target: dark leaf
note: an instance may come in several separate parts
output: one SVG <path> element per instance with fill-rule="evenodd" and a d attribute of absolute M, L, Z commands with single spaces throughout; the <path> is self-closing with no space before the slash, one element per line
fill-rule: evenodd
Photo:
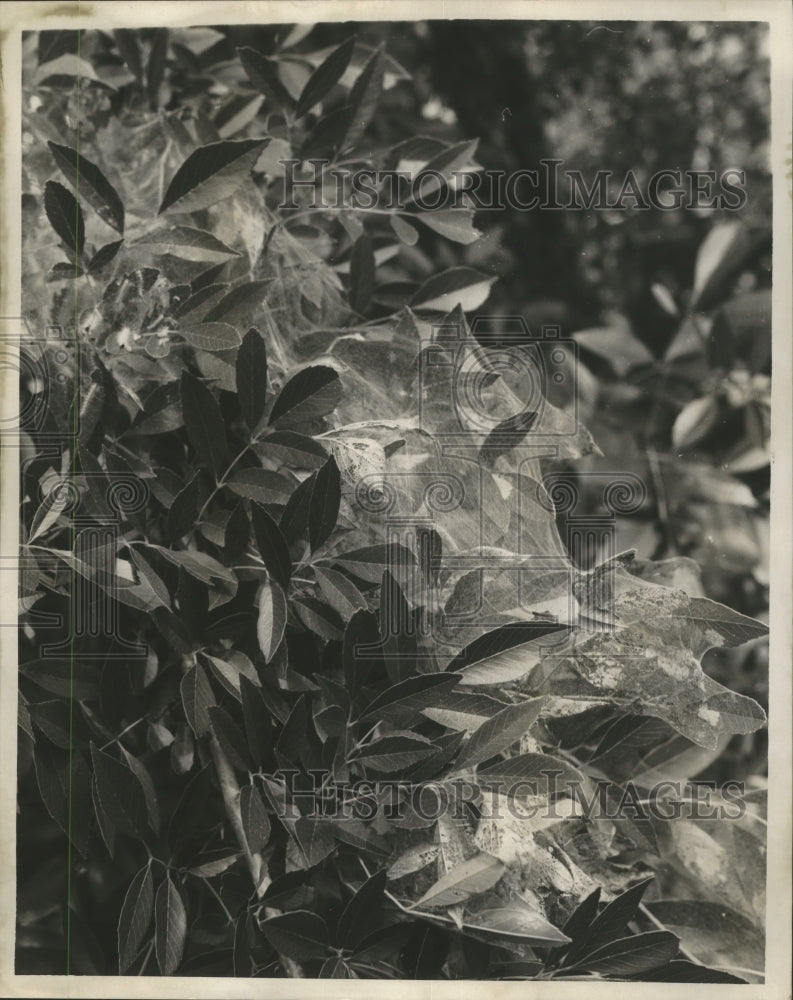
<path fill-rule="evenodd" d="M 260 693 L 260 689 L 244 676 L 240 676 L 240 690 L 245 731 L 249 749 L 255 763 L 258 767 L 262 766 L 270 749 L 272 724 L 270 715 Z"/>
<path fill-rule="evenodd" d="M 298 961 L 322 957 L 327 953 L 329 946 L 329 935 L 327 926 L 320 916 L 310 911 L 301 909 L 271 917 L 261 922 L 260 926 L 268 940 L 280 954 Z"/>
<path fill-rule="evenodd" d="M 245 469 L 238 469 L 227 479 L 225 485 L 239 496 L 255 501 L 260 504 L 279 504 L 286 505 L 293 491 L 293 483 L 284 476 L 270 470 L 253 467 Z"/>
<path fill-rule="evenodd" d="M 188 436 L 198 458 L 218 479 L 228 467 L 229 460 L 224 421 L 218 404 L 213 394 L 207 386 L 187 372 L 182 372 L 180 391 L 183 417 Z"/>
<path fill-rule="evenodd" d="M 224 531 L 224 548 L 230 563 L 235 561 L 246 552 L 250 536 L 250 526 L 244 504 L 241 500 L 233 509 L 226 523 Z"/>
<path fill-rule="evenodd" d="M 452 660 L 447 669 L 451 671 L 459 671 L 462 675 L 462 683 L 466 685 L 492 685 L 509 682 L 523 676 L 539 662 L 542 650 L 541 639 L 565 629 L 568 626 L 547 622 L 516 622 L 495 629 L 472 641 Z"/>
<path fill-rule="evenodd" d="M 308 523 L 309 542 L 312 552 L 319 548 L 328 538 L 336 525 L 341 497 L 341 484 L 340 471 L 332 455 L 316 474 L 309 504 Z"/>
<path fill-rule="evenodd" d="M 281 390 L 276 399 L 269 417 L 269 424 L 282 426 L 295 425 L 330 413 L 341 402 L 342 388 L 338 374 L 335 369 L 322 365 L 315 365 L 301 370 L 288 381 Z"/>
<path fill-rule="evenodd" d="M 227 140 L 206 145 L 195 150 L 177 170 L 166 191 L 158 214 L 168 211 L 190 213 L 210 206 L 230 196 L 243 182 L 270 139 Z"/>
<path fill-rule="evenodd" d="M 289 586 L 292 569 L 291 559 L 287 542 L 279 527 L 266 511 L 258 503 L 252 502 L 251 511 L 255 541 L 261 557 L 270 576 L 286 590 Z"/>
<path fill-rule="evenodd" d="M 222 751 L 231 764 L 240 771 L 249 771 L 250 764 L 247 747 L 239 727 L 224 709 L 213 704 L 208 710 L 212 730 Z"/>
<path fill-rule="evenodd" d="M 217 322 L 205 322 L 188 325 L 184 325 L 179 328 L 178 332 L 188 344 L 200 350 L 212 352 L 220 352 L 232 349 L 240 344 L 241 340 L 239 332 L 230 324 Z"/>
<path fill-rule="evenodd" d="M 255 87 L 268 98 L 273 99 L 283 107 L 289 108 L 294 105 L 294 101 L 280 78 L 277 64 L 254 49 L 249 47 L 237 48 L 237 53 L 247 76 Z"/>
<path fill-rule="evenodd" d="M 611 901 L 591 923 L 587 930 L 576 938 L 566 957 L 565 964 L 571 964 L 610 941 L 620 937 L 625 931 L 629 922 L 634 919 L 644 894 L 651 880 L 647 879 L 630 888 Z"/>
<path fill-rule="evenodd" d="M 103 220 L 118 232 L 124 234 L 124 206 L 118 193 L 99 168 L 75 149 L 49 141 L 48 146 L 59 168 L 77 193 L 94 208 Z"/>
<path fill-rule="evenodd" d="M 77 201 L 68 189 L 56 181 L 48 181 L 45 186 L 44 201 L 45 212 L 52 227 L 65 245 L 71 250 L 78 254 L 82 253 L 84 245 L 85 235 L 83 214 Z"/>
<path fill-rule="evenodd" d="M 254 327 L 247 331 L 237 354 L 236 365 L 236 387 L 243 416 L 251 433 L 255 431 L 263 415 L 266 401 L 267 379 L 267 355 L 263 337 Z"/>
<path fill-rule="evenodd" d="M 298 118 L 312 109 L 314 105 L 321 101 L 342 76 L 347 68 L 355 45 L 356 37 L 354 34 L 334 50 L 327 57 L 317 68 L 302 89 L 295 113 Z"/>
<path fill-rule="evenodd" d="M 182 702 L 186 718 L 196 736 L 200 738 L 210 732 L 210 720 L 209 709 L 215 702 L 209 680 L 200 664 L 196 664 L 185 673 L 181 681 L 180 688 Z"/>
<path fill-rule="evenodd" d="M 143 789 L 137 776 L 127 767 L 91 744 L 91 756 L 99 804 L 119 832 L 140 840 L 146 840 L 149 835 L 149 822 L 147 805 Z"/>
<path fill-rule="evenodd" d="M 124 243 L 122 239 L 103 245 L 92 257 L 88 265 L 88 272 L 92 275 L 96 275 L 115 258 Z"/>
<path fill-rule="evenodd" d="M 337 925 L 336 933 L 339 946 L 346 949 L 351 949 L 376 927 L 380 920 L 386 882 L 386 870 L 382 869 L 371 876 L 363 883 L 342 912 Z"/>
<path fill-rule="evenodd" d="M 250 784 L 242 787 L 240 794 L 240 808 L 244 832 L 250 851 L 254 853 L 261 852 L 269 840 L 271 827 L 261 794 L 255 786 Z"/>
<path fill-rule="evenodd" d="M 168 533 L 172 541 L 177 541 L 195 526 L 200 504 L 200 473 L 196 473 L 176 496 L 168 511 L 166 518 Z"/>
<path fill-rule="evenodd" d="M 320 117 L 301 145 L 299 154 L 302 161 L 315 159 L 320 161 L 326 159 L 333 160 L 340 148 L 353 120 L 353 109 L 347 106 L 336 109 Z"/>
<path fill-rule="evenodd" d="M 341 148 L 353 147 L 364 132 L 373 118 L 382 90 L 385 65 L 384 47 L 382 43 L 373 53 L 358 77 L 349 94 L 348 106 L 352 112 L 352 120 L 347 130 Z"/>
<path fill-rule="evenodd" d="M 664 931 L 654 931 L 646 933 L 614 940 L 590 953 L 573 965 L 566 967 L 566 971 L 583 969 L 590 973 L 599 973 L 605 976 L 621 977 L 639 974 L 671 960 L 678 954 L 680 940 L 672 934 Z"/>
<path fill-rule="evenodd" d="M 457 763 L 460 768 L 476 765 L 505 750 L 527 732 L 538 718 L 544 703 L 544 698 L 536 698 L 508 706 L 482 724 L 471 736 L 461 753 Z"/>
<path fill-rule="evenodd" d="M 169 31 L 165 28 L 156 28 L 154 33 L 151 45 L 149 58 L 146 69 L 146 87 L 148 96 L 153 108 L 157 106 L 159 93 L 165 70 L 169 36 Z"/>
<path fill-rule="evenodd" d="M 417 675 L 409 678 L 389 688 L 376 697 L 364 710 L 359 717 L 359 721 L 367 721 L 375 719 L 386 719 L 395 714 L 416 713 L 428 705 L 437 703 L 457 682 L 453 675 L 442 673 Z"/>
<path fill-rule="evenodd" d="M 350 263 L 350 306 L 356 313 L 363 314 L 371 299 L 375 282 L 375 260 L 371 240 L 366 234 L 362 234 L 355 242 L 353 246 Z"/>

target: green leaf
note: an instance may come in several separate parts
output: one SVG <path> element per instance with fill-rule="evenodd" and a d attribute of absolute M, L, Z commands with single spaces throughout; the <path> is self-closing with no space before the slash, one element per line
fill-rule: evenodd
<path fill-rule="evenodd" d="M 237 354 L 236 363 L 236 386 L 242 414 L 250 431 L 255 432 L 264 413 L 267 395 L 267 354 L 264 341 L 258 330 L 252 328 L 247 331 Z"/>
<path fill-rule="evenodd" d="M 395 234 L 401 242 L 408 246 L 415 246 L 419 239 L 419 233 L 415 228 L 401 216 L 396 214 L 389 215 L 390 224 Z"/>
<path fill-rule="evenodd" d="M 326 415 L 336 408 L 342 397 L 342 386 L 336 369 L 323 365 L 316 365 L 302 369 L 284 385 L 276 399 L 269 417 L 269 425 L 294 426 L 302 422 Z"/>
<path fill-rule="evenodd" d="M 116 828 L 122 833 L 139 840 L 146 840 L 150 833 L 147 804 L 143 789 L 137 776 L 127 767 L 91 744 L 91 757 L 99 804 Z"/>
<path fill-rule="evenodd" d="M 230 350 L 242 343 L 239 332 L 229 324 L 217 322 L 206 322 L 179 327 L 178 333 L 192 346 L 201 350 L 213 352 Z"/>
<path fill-rule="evenodd" d="M 433 885 L 413 906 L 446 907 L 465 901 L 472 896 L 492 888 L 500 879 L 506 870 L 506 866 L 495 858 L 485 854 L 479 854 L 456 866 Z"/>
<path fill-rule="evenodd" d="M 323 919 L 317 914 L 308 910 L 299 909 L 268 918 L 260 923 L 261 929 L 271 944 L 280 954 L 298 961 L 303 961 L 324 956 L 330 947 L 328 928 Z"/>
<path fill-rule="evenodd" d="M 78 254 L 82 254 L 85 238 L 85 231 L 83 215 L 78 203 L 72 194 L 60 183 L 53 181 L 48 181 L 45 186 L 44 199 L 45 212 L 50 223 L 58 236 L 68 248 Z"/>
<path fill-rule="evenodd" d="M 312 109 L 331 89 L 339 80 L 347 68 L 355 45 L 356 37 L 354 34 L 330 53 L 324 61 L 320 64 L 306 83 L 301 92 L 295 113 L 296 117 L 300 117 Z"/>
<path fill-rule="evenodd" d="M 181 963 L 186 936 L 187 922 L 185 907 L 181 897 L 170 876 L 168 874 L 158 888 L 155 899 L 155 949 L 158 965 L 163 975 L 172 975 Z"/>
<path fill-rule="evenodd" d="M 283 638 L 286 623 L 287 611 L 287 604 L 285 595 L 280 585 L 274 581 L 266 581 L 261 587 L 259 595 L 259 608 L 257 626 L 257 635 L 259 646 L 264 656 L 265 662 L 269 663 L 272 659 Z"/>
<path fill-rule="evenodd" d="M 538 718 L 545 701 L 543 698 L 536 698 L 509 706 L 488 720 L 472 734 L 455 764 L 457 768 L 471 767 L 505 750 L 527 732 Z"/>
<path fill-rule="evenodd" d="M 200 462 L 214 474 L 217 481 L 229 465 L 229 460 L 224 421 L 217 401 L 209 388 L 188 372 L 182 372 L 180 388 L 181 406 L 187 434 Z"/>
<path fill-rule="evenodd" d="M 313 569 L 322 595 L 328 603 L 342 618 L 345 622 L 349 621 L 356 611 L 367 608 L 366 600 L 355 585 L 345 576 L 337 571 L 318 566 Z"/>
<path fill-rule="evenodd" d="M 124 206 L 118 193 L 99 168 L 75 149 L 48 140 L 48 146 L 59 168 L 80 197 L 89 203 L 106 223 L 120 233 L 124 233 Z"/>
<path fill-rule="evenodd" d="M 256 544 L 262 559 L 271 577 L 281 585 L 284 589 L 288 588 L 291 576 L 292 566 L 288 545 L 279 527 L 266 511 L 254 501 L 251 505 L 251 513 Z"/>
<path fill-rule="evenodd" d="M 259 791 L 254 785 L 249 784 L 242 787 L 240 793 L 240 808 L 244 832 L 249 849 L 252 853 L 256 853 L 264 849 L 268 842 L 271 830 L 271 825 L 267 815 L 262 797 Z"/>
<path fill-rule="evenodd" d="M 484 634 L 471 642 L 452 660 L 447 669 L 451 671 L 460 671 L 464 686 L 506 684 L 523 676 L 540 661 L 544 645 L 542 641 L 545 637 L 564 630 L 567 626 L 546 622 L 516 622 L 501 627 Z"/>
<path fill-rule="evenodd" d="M 152 921 L 154 899 L 153 882 L 150 864 L 146 864 L 134 877 L 127 890 L 119 916 L 117 933 L 119 960 L 119 974 L 123 975 L 135 959 Z"/>
<path fill-rule="evenodd" d="M 449 269 L 428 279 L 415 293 L 410 300 L 411 308 L 418 310 L 448 313 L 458 306 L 465 312 L 473 311 L 483 305 L 489 296 L 491 287 L 496 279 L 483 274 L 468 267 L 461 266 Z"/>
<path fill-rule="evenodd" d="M 340 472 L 332 455 L 317 472 L 309 502 L 308 523 L 309 542 L 312 552 L 316 551 L 328 538 L 334 529 L 338 515 L 341 497 L 341 483 Z"/>
<path fill-rule="evenodd" d="M 289 480 L 275 472 L 265 469 L 253 467 L 248 469 L 238 469 L 227 479 L 224 485 L 237 495 L 254 501 L 258 504 L 278 504 L 285 505 L 293 492 L 293 484 Z"/>
<path fill-rule="evenodd" d="M 350 306 L 357 314 L 363 314 L 371 299 L 375 282 L 375 258 L 371 240 L 366 234 L 362 234 L 354 243 L 350 261 Z"/>
<path fill-rule="evenodd" d="M 183 213 L 194 212 L 212 205 L 230 196 L 244 181 L 262 151 L 270 142 L 269 137 L 261 139 L 226 140 L 206 145 L 195 150 L 176 171 L 165 193 L 158 214 L 168 211 Z"/>
<path fill-rule="evenodd" d="M 185 673 L 180 684 L 181 698 L 186 718 L 195 735 L 199 738 L 208 734 L 211 730 L 209 709 L 215 702 L 209 681 L 202 667 L 197 663 Z"/>

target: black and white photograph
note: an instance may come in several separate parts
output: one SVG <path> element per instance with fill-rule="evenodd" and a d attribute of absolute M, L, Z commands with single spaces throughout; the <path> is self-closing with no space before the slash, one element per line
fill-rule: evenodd
<path fill-rule="evenodd" d="M 0 329 L 2 840 L 2 990 L 9 996 L 305 997 L 309 978 L 330 997 L 369 996 L 365 980 L 394 981 L 389 997 L 576 995 L 606 981 L 624 997 L 652 989 L 789 998 L 791 899 L 791 7 L 786 3 L 598 3 L 226 3 L 3 5 L 3 265 Z"/>

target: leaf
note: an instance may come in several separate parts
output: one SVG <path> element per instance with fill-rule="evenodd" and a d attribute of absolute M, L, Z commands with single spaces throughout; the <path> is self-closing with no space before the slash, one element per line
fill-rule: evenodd
<path fill-rule="evenodd" d="M 352 760 L 365 764 L 368 769 L 379 772 L 393 772 L 407 767 L 420 761 L 434 753 L 435 748 L 425 739 L 416 735 L 408 736 L 399 736 L 389 735 L 373 741 L 359 750 Z"/>
<path fill-rule="evenodd" d="M 244 503 L 240 500 L 233 509 L 225 525 L 224 532 L 224 547 L 229 561 L 233 562 L 240 558 L 246 551 L 250 537 L 250 524 L 245 509 Z"/>
<path fill-rule="evenodd" d="M 334 610 L 312 597 L 300 597 L 293 602 L 294 610 L 307 629 L 315 635 L 330 641 L 341 640 L 343 636 L 343 623 Z"/>
<path fill-rule="evenodd" d="M 488 720 L 474 732 L 455 763 L 455 767 L 460 769 L 478 764 L 505 750 L 527 732 L 537 719 L 544 703 L 544 698 L 536 698 L 509 706 Z"/>
<path fill-rule="evenodd" d="M 254 501 L 251 505 L 251 513 L 256 544 L 262 559 L 271 577 L 281 585 L 284 589 L 288 588 L 291 576 L 292 566 L 288 545 L 279 527 L 266 511 Z"/>
<path fill-rule="evenodd" d="M 323 465 L 327 458 L 327 452 L 321 442 L 316 441 L 312 438 L 292 431 L 276 431 L 268 435 L 266 439 L 256 452 L 260 455 L 275 459 L 280 465 L 290 469 L 306 469 L 313 470 Z"/>
<path fill-rule="evenodd" d="M 194 212 L 212 205 L 230 196 L 243 182 L 270 139 L 225 140 L 200 147 L 190 154 L 174 175 L 165 193 L 158 214 L 168 211 L 184 213 Z"/>
<path fill-rule="evenodd" d="M 679 947 L 679 939 L 670 933 L 662 931 L 655 931 L 612 941 L 586 956 L 579 962 L 566 968 L 570 970 L 583 968 L 590 973 L 599 973 L 606 976 L 620 977 L 635 975 L 666 963 L 677 955 Z"/>
<path fill-rule="evenodd" d="M 34 76 L 35 85 L 38 85 L 53 77 L 64 76 L 74 76 L 87 81 L 100 81 L 91 63 L 73 53 L 66 52 L 50 61 L 39 65 Z"/>
<path fill-rule="evenodd" d="M 541 912 L 530 907 L 518 898 L 514 902 L 492 907 L 484 907 L 466 915 L 465 924 L 469 927 L 473 927 L 504 935 L 517 937 L 535 942 L 545 948 L 550 944 L 562 944 L 569 941 L 568 937 L 544 917 Z"/>
<path fill-rule="evenodd" d="M 338 943 L 342 948 L 350 949 L 360 942 L 378 923 L 383 902 L 386 879 L 386 870 L 382 869 L 369 877 L 356 892 L 339 917 L 336 933 Z"/>
<path fill-rule="evenodd" d="M 672 430 L 672 444 L 675 449 L 681 451 L 688 450 L 705 438 L 716 427 L 720 417 L 720 408 L 717 400 L 714 396 L 710 395 L 692 400 L 684 406 L 675 420 Z"/>
<path fill-rule="evenodd" d="M 254 685 L 252 681 L 243 675 L 240 679 L 240 691 L 245 731 L 249 749 L 255 764 L 261 767 L 270 748 L 272 725 L 271 717 L 262 697 L 259 685 Z"/>
<path fill-rule="evenodd" d="M 466 900 L 471 896 L 485 891 L 493 887 L 500 880 L 507 867 L 496 859 L 486 854 L 479 854 L 456 866 L 433 885 L 412 907 L 424 906 L 437 907 L 450 906 Z"/>
<path fill-rule="evenodd" d="M 357 37 L 353 35 L 331 52 L 324 61 L 320 64 L 306 83 L 301 92 L 295 112 L 296 117 L 301 117 L 313 108 L 315 104 L 322 100 L 344 73 L 350 61 Z"/>
<path fill-rule="evenodd" d="M 287 604 L 282 588 L 275 581 L 267 581 L 262 585 L 259 596 L 259 609 L 257 625 L 257 635 L 259 646 L 267 663 L 271 661 L 283 637 L 286 624 Z"/>
<path fill-rule="evenodd" d="M 154 255 L 166 254 L 192 262 L 216 263 L 240 255 L 238 251 L 231 248 L 209 232 L 188 226 L 171 225 L 160 227 L 135 239 L 130 245 L 151 247 Z"/>
<path fill-rule="evenodd" d="M 311 552 L 316 551 L 328 538 L 336 525 L 341 497 L 341 487 L 340 472 L 332 455 L 317 472 L 310 498 L 308 516 L 308 529 Z"/>
<path fill-rule="evenodd" d="M 375 259 L 371 240 L 366 234 L 362 234 L 354 243 L 350 261 L 350 306 L 356 313 L 363 314 L 371 299 L 375 282 Z"/>
<path fill-rule="evenodd" d="M 116 828 L 122 833 L 139 840 L 146 840 L 149 834 L 148 810 L 143 789 L 136 775 L 127 767 L 91 744 L 91 757 L 99 804 Z"/>
<path fill-rule="evenodd" d="M 117 255 L 124 243 L 123 238 L 104 245 L 95 253 L 89 262 L 88 267 L 88 272 L 92 275 L 96 275 L 110 263 Z"/>
<path fill-rule="evenodd" d="M 214 705 L 214 698 L 208 678 L 200 664 L 196 664 L 185 673 L 180 684 L 180 690 L 182 703 L 187 720 L 196 737 L 200 738 L 208 734 L 211 728 L 209 710 L 210 706 Z"/>
<path fill-rule="evenodd" d="M 317 914 L 302 908 L 293 911 L 270 917 L 260 923 L 261 929 L 270 943 L 280 954 L 298 961 L 303 961 L 324 956 L 329 948 L 329 932 L 324 920 Z"/>
<path fill-rule="evenodd" d="M 415 675 L 388 688 L 369 703 L 359 717 L 359 721 L 370 721 L 374 719 L 386 719 L 393 714 L 418 713 L 428 705 L 445 696 L 460 679 L 448 673 Z"/>
<path fill-rule="evenodd" d="M 496 458 L 521 444 L 525 437 L 536 423 L 538 415 L 537 411 L 523 411 L 500 422 L 489 432 L 481 448 L 482 461 L 488 466 L 492 466 Z"/>
<path fill-rule="evenodd" d="M 185 941 L 187 925 L 186 913 L 182 899 L 170 876 L 168 874 L 158 888 L 155 899 L 155 949 L 158 965 L 163 975 L 172 975 L 181 963 Z"/>
<path fill-rule="evenodd" d="M 382 42 L 373 53 L 358 77 L 349 94 L 348 106 L 353 114 L 340 148 L 352 147 L 364 132 L 373 118 L 382 89 L 385 65 L 384 46 Z"/>
<path fill-rule="evenodd" d="M 698 899 L 686 900 L 658 900 L 647 904 L 647 908 L 671 932 L 681 938 L 682 945 L 698 959 L 710 965 L 733 966 L 748 969 L 762 969 L 765 958 L 764 934 L 748 919 L 722 903 L 716 903 Z"/>
<path fill-rule="evenodd" d="M 543 651 L 541 640 L 548 636 L 565 630 L 568 626 L 545 622 L 517 622 L 508 624 L 484 634 L 465 646 L 448 666 L 447 670 L 461 672 L 463 685 L 491 685 L 507 683 L 523 676 L 539 662 Z"/>
<path fill-rule="evenodd" d="M 253 785 L 249 784 L 242 787 L 240 794 L 240 809 L 244 831 L 249 850 L 253 853 L 257 853 L 264 849 L 270 837 L 271 827 L 260 791 Z"/>
<path fill-rule="evenodd" d="M 627 324 L 616 324 L 609 327 L 589 328 L 577 331 L 572 337 L 580 347 L 606 362 L 618 378 L 624 378 L 634 369 L 645 368 L 654 364 L 654 357 L 648 347 L 634 335 Z"/>
<path fill-rule="evenodd" d="M 342 106 L 320 117 L 301 145 L 299 155 L 302 161 L 316 159 L 320 160 L 327 159 L 333 160 L 341 145 L 353 119 L 353 109 L 347 106 Z"/>
<path fill-rule="evenodd" d="M 188 869 L 189 874 L 202 878 L 211 878 L 222 874 L 235 864 L 240 857 L 239 852 L 231 854 L 225 853 L 218 857 L 214 857 L 209 860 L 200 863 Z"/>
<path fill-rule="evenodd" d="M 328 414 L 341 402 L 342 390 L 340 379 L 335 369 L 322 365 L 316 365 L 302 369 L 285 384 L 278 395 L 271 411 L 269 419 L 269 425 L 293 426 L 301 422 Z"/>
<path fill-rule="evenodd" d="M 716 305 L 724 291 L 729 280 L 742 265 L 753 244 L 751 234 L 745 223 L 735 220 L 714 225 L 699 248 L 695 268 L 694 283 L 688 308 L 695 310 L 707 310 Z"/>
<path fill-rule="evenodd" d="M 264 413 L 267 395 L 267 354 L 264 340 L 258 330 L 252 328 L 247 331 L 237 354 L 236 363 L 236 386 L 242 414 L 250 431 L 255 432 Z"/>
<path fill-rule="evenodd" d="M 390 225 L 401 242 L 408 246 L 415 246 L 419 239 L 419 234 L 417 230 L 401 216 L 393 213 L 389 218 Z"/>
<path fill-rule="evenodd" d="M 226 441 L 225 424 L 217 401 L 208 387 L 188 372 L 182 372 L 180 390 L 181 406 L 187 434 L 200 462 L 214 474 L 216 480 L 220 478 L 229 465 L 228 445 Z"/>
<path fill-rule="evenodd" d="M 458 306 L 466 313 L 481 307 L 488 298 L 492 284 L 496 280 L 470 268 L 462 266 L 446 270 L 424 282 L 411 298 L 410 306 L 417 310 L 448 313 Z"/>
<path fill-rule="evenodd" d="M 275 472 L 265 469 L 253 467 L 248 469 L 238 469 L 226 480 L 224 485 L 237 495 L 254 501 L 258 504 L 280 504 L 285 505 L 293 492 L 293 484 L 289 480 Z"/>
<path fill-rule="evenodd" d="M 378 544 L 350 551 L 336 558 L 337 562 L 358 578 L 370 583 L 380 583 L 383 573 L 387 569 L 393 574 L 397 568 L 415 564 L 415 558 L 412 552 L 401 543 L 393 542 L 392 543 Z"/>
<path fill-rule="evenodd" d="M 607 943 L 623 935 L 629 923 L 634 919 L 651 879 L 646 879 L 622 893 L 609 903 L 576 938 L 565 959 L 565 964 L 572 964 Z"/>
<path fill-rule="evenodd" d="M 106 223 L 118 232 L 123 234 L 125 213 L 122 201 L 118 193 L 99 168 L 75 149 L 48 140 L 48 146 L 59 168 L 80 197 L 89 203 Z"/>
<path fill-rule="evenodd" d="M 136 873 L 126 892 L 119 916 L 117 933 L 119 960 L 119 974 L 123 975 L 135 959 L 152 920 L 154 899 L 153 882 L 150 863 L 146 865 Z"/>
<path fill-rule="evenodd" d="M 430 229 L 454 242 L 466 245 L 476 242 L 482 235 L 473 225 L 475 211 L 465 208 L 450 208 L 418 213 L 415 218 Z"/>
<path fill-rule="evenodd" d="M 337 571 L 318 566 L 313 569 L 322 595 L 328 603 L 342 618 L 345 622 L 349 621 L 356 611 L 367 608 L 366 600 L 355 585 L 345 576 Z"/>
<path fill-rule="evenodd" d="M 440 853 L 440 848 L 438 844 L 427 843 L 414 846 L 402 853 L 387 869 L 387 879 L 396 880 L 415 873 L 424 869 L 431 863 L 437 860 Z"/>
<path fill-rule="evenodd" d="M 503 794 L 509 795 L 519 789 L 526 795 L 531 788 L 531 794 L 543 795 L 555 789 L 561 790 L 570 783 L 580 785 L 583 780 L 583 775 L 565 761 L 547 754 L 528 753 L 512 757 L 498 762 L 478 771 L 476 781 L 482 786 L 503 787 Z"/>
<path fill-rule="evenodd" d="M 238 770 L 245 772 L 250 771 L 250 761 L 248 757 L 247 745 L 239 727 L 224 709 L 216 705 L 208 707 L 211 729 L 220 748 L 230 764 Z"/>
<path fill-rule="evenodd" d="M 239 332 L 229 324 L 217 322 L 206 322 L 179 327 L 178 332 L 190 345 L 201 350 L 213 352 L 230 350 L 242 343 Z"/>
<path fill-rule="evenodd" d="M 221 299 L 211 306 L 204 317 L 206 322 L 214 322 L 223 319 L 227 321 L 241 321 L 252 311 L 258 310 L 263 302 L 270 284 L 270 278 L 256 281 L 244 282 L 235 286 Z"/>
<path fill-rule="evenodd" d="M 268 98 L 274 99 L 283 106 L 289 108 L 295 103 L 279 76 L 277 64 L 254 49 L 249 47 L 237 48 L 237 53 L 247 76 L 255 87 Z"/>
<path fill-rule="evenodd" d="M 48 181 L 45 186 L 44 199 L 45 212 L 52 227 L 65 245 L 71 250 L 78 254 L 82 254 L 85 238 L 85 232 L 83 215 L 78 203 L 72 194 L 60 183 L 53 181 Z"/>

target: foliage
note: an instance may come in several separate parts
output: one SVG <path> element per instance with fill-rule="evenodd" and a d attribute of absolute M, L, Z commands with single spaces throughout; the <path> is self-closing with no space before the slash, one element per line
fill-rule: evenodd
<path fill-rule="evenodd" d="M 318 51 L 301 28 L 43 33 L 25 41 L 25 309 L 46 378 L 22 384 L 24 412 L 34 413 L 23 437 L 17 971 L 356 978 L 619 979 L 734 983 L 762 968 L 764 791 L 756 787 L 738 805 L 724 773 L 711 800 L 733 820 L 697 816 L 697 782 L 735 733 L 746 738 L 765 724 L 762 706 L 702 670 L 707 650 L 760 646 L 765 625 L 707 596 L 698 574 L 703 548 L 679 541 L 683 517 L 668 480 L 686 474 L 709 487 L 701 514 L 760 506 L 743 475 L 766 465 L 769 343 L 751 335 L 766 298 L 730 294 L 752 241 L 736 223 L 712 228 L 686 301 L 661 293 L 681 325 L 661 368 L 620 318 L 579 332 L 578 384 L 521 412 L 521 381 L 499 366 L 502 347 L 468 320 L 486 301 L 494 278 L 460 262 L 427 276 L 413 265 L 422 248 L 466 246 L 477 238 L 472 211 L 362 208 L 317 209 L 281 163 L 327 156 L 336 164 L 446 171 L 474 168 L 476 143 L 410 135 L 374 148 L 370 130 L 383 90 L 410 85 L 408 72 L 382 47 L 351 37 Z M 605 451 L 654 486 L 642 509 L 668 536 L 659 563 L 628 552 L 571 553 L 553 477 L 580 468 L 582 496 Z M 655 408 L 648 434 L 620 453 L 612 424 L 649 403 Z M 642 808 L 654 783 L 681 780 L 686 792 L 663 821 Z M 567 780 L 623 808 L 592 815 L 563 789 Z M 480 374 L 473 411 L 456 397 L 465 364 Z M 527 364 L 542 364 L 545 345 L 528 337 L 518 347 Z M 664 473 L 663 446 L 694 459 Z M 453 802 L 427 819 L 421 795 Z M 709 342 L 730 367 L 717 374 L 704 349 Z M 744 580 L 762 561 L 747 557 L 731 577 Z M 742 427 L 739 443 L 721 428 L 725 418 Z M 575 393 L 595 437 L 575 418 Z M 499 790 L 520 779 L 525 790 L 509 798 Z M 555 461 L 534 444 L 558 440 Z M 592 406 L 592 385 L 614 408 Z"/>

